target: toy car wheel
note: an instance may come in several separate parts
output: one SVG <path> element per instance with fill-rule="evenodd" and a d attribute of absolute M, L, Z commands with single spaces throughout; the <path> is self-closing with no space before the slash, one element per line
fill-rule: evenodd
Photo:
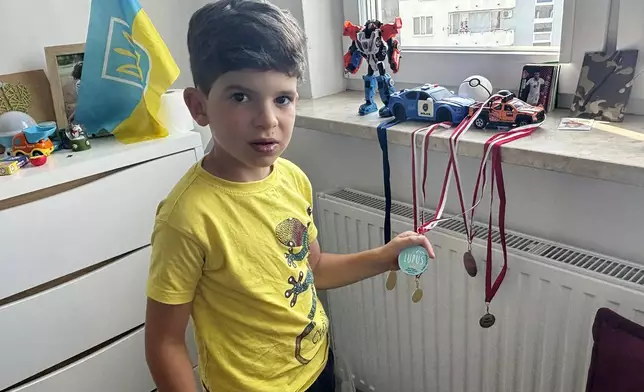
<path fill-rule="evenodd" d="M 530 124 L 533 122 L 530 119 L 526 118 L 519 118 L 517 124 L 518 122 L 518 126 L 525 126 Z"/>
<path fill-rule="evenodd" d="M 33 152 L 32 150 L 31 156 L 40 156 L 44 155 L 41 151 L 35 150 Z"/>
<path fill-rule="evenodd" d="M 22 152 L 17 152 L 16 151 L 15 156 L 24 156 L 26 155 Z"/>
<path fill-rule="evenodd" d="M 475 120 L 474 124 L 476 128 L 483 129 L 487 126 L 488 122 L 487 118 L 480 116 Z"/>
<path fill-rule="evenodd" d="M 437 114 L 436 120 L 439 122 L 452 122 L 452 115 L 450 111 L 446 109 L 442 109 L 444 110 L 440 110 Z"/>
<path fill-rule="evenodd" d="M 405 110 L 403 106 L 399 104 L 395 104 L 393 108 L 393 112 L 395 119 L 402 122 L 402 121 L 406 121 L 407 118 Z"/>

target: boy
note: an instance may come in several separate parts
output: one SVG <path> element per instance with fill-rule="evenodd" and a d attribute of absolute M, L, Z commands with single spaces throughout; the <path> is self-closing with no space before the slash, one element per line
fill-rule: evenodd
<path fill-rule="evenodd" d="M 159 207 L 152 239 L 152 257 L 148 287 L 148 305 L 146 319 L 146 355 L 151 372 L 160 392 L 196 392 L 191 367 L 183 336 L 190 316 L 194 319 L 202 384 L 208 392 L 254 391 L 281 392 L 310 391 L 333 392 L 333 362 L 329 347 L 327 317 L 315 290 L 339 287 L 397 268 L 397 255 L 406 247 L 422 245 L 434 256 L 427 238 L 410 232 L 401 235 L 383 247 L 351 255 L 321 254 L 312 217 L 312 188 L 305 174 L 292 163 L 279 158 L 289 143 L 294 125 L 297 84 L 305 66 L 305 37 L 294 18 L 269 3 L 249 0 L 222 0 L 205 6 L 192 16 L 188 34 L 188 46 L 195 87 L 185 91 L 185 100 L 197 124 L 211 127 L 214 143 L 212 151 L 189 171 Z"/>

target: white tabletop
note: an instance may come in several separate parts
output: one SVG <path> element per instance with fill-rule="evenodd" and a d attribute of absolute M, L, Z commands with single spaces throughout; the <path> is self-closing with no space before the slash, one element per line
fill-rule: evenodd
<path fill-rule="evenodd" d="M 22 168 L 15 174 L 7 176 L 0 176 L 0 201 L 35 191 L 128 166 L 180 152 L 203 147 L 200 135 L 195 132 L 173 134 L 161 139 L 131 144 L 124 144 L 119 142 L 113 137 L 90 139 L 92 146 L 90 150 L 79 152 L 74 152 L 67 150 L 58 151 L 51 155 L 45 165 L 36 167 L 29 164 Z"/>

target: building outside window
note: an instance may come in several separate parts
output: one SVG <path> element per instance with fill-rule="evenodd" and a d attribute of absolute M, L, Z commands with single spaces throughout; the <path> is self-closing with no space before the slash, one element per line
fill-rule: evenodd
<path fill-rule="evenodd" d="M 375 8 L 375 17 L 380 17 L 384 22 L 392 21 L 395 16 L 399 16 L 405 21 L 413 21 L 413 28 L 403 28 L 400 39 L 403 47 L 422 48 L 452 48 L 456 47 L 497 48 L 524 50 L 546 50 L 558 53 L 562 27 L 563 0 L 365 0 L 372 3 Z M 544 23 L 550 23 L 550 30 L 544 30 Z M 540 48 L 545 42 L 549 48 Z"/>
<path fill-rule="evenodd" d="M 413 17 L 413 36 L 425 36 L 433 34 L 433 18 L 430 16 L 423 16 L 419 17 Z"/>

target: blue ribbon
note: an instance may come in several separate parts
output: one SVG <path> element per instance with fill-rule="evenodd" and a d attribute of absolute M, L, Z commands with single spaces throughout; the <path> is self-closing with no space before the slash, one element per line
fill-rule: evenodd
<path fill-rule="evenodd" d="M 384 236 L 384 240 L 385 244 L 391 241 L 391 212 L 392 202 L 390 178 L 391 177 L 390 168 L 388 147 L 387 132 L 388 129 L 400 123 L 401 122 L 395 119 L 391 119 L 380 124 L 377 128 L 379 144 L 382 151 L 383 169 L 383 180 L 385 200 Z"/>

